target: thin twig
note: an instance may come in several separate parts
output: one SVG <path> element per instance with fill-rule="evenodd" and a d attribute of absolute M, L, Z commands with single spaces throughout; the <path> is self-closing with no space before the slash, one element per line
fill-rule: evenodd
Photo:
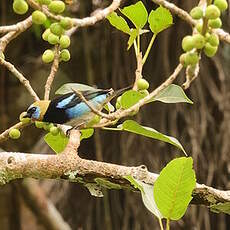
<path fill-rule="evenodd" d="M 50 73 L 48 77 L 45 85 L 45 89 L 44 100 L 49 100 L 49 97 L 52 83 L 53 83 L 54 78 L 59 66 L 59 46 L 57 45 L 55 45 L 55 54 Z"/>
<path fill-rule="evenodd" d="M 18 80 L 22 83 L 33 98 L 36 102 L 37 100 L 38 102 L 39 98 L 31 86 L 29 81 L 16 69 L 14 65 L 9 62 L 6 61 L 2 58 L 0 58 L 0 64 L 5 66 L 14 76 L 18 78 Z"/>

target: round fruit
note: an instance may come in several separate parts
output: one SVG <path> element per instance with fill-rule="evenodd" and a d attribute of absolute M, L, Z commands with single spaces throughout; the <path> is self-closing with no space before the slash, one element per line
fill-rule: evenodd
<path fill-rule="evenodd" d="M 59 37 L 56 35 L 52 33 L 51 32 L 48 36 L 48 42 L 53 45 L 60 43 L 59 42 Z"/>
<path fill-rule="evenodd" d="M 140 78 L 139 80 L 138 78 L 137 85 L 138 90 L 144 90 L 149 88 L 149 84 L 148 81 L 142 78 Z"/>
<path fill-rule="evenodd" d="M 49 36 L 51 32 L 49 28 L 45 30 L 42 35 L 43 40 L 48 41 L 48 36 Z"/>
<path fill-rule="evenodd" d="M 43 122 L 39 121 L 35 121 L 35 126 L 40 129 L 43 128 L 44 125 Z"/>
<path fill-rule="evenodd" d="M 52 1 L 48 6 L 49 10 L 53 12 L 54 13 L 60 14 L 61 13 L 65 10 L 65 4 L 64 2 L 55 0 L 56 1 Z"/>
<path fill-rule="evenodd" d="M 209 57 L 213 57 L 216 53 L 218 48 L 218 46 L 213 46 L 209 43 L 208 42 L 205 44 L 204 51 L 205 55 Z"/>
<path fill-rule="evenodd" d="M 38 3 L 42 5 L 49 5 L 50 4 L 52 0 L 38 0 Z"/>
<path fill-rule="evenodd" d="M 189 65 L 193 65 L 197 63 L 198 63 L 199 59 L 198 54 L 195 52 L 190 52 L 186 53 L 186 54 L 184 62 L 186 66 Z"/>
<path fill-rule="evenodd" d="M 192 36 L 194 44 L 194 47 L 198 49 L 202 49 L 203 48 L 205 44 L 205 40 L 204 36 L 203 36 L 200 34 L 196 34 Z"/>
<path fill-rule="evenodd" d="M 228 8 L 228 4 L 226 0 L 214 0 L 214 5 L 218 7 L 220 11 L 224 11 Z"/>
<path fill-rule="evenodd" d="M 37 10 L 33 12 L 32 15 L 32 19 L 33 23 L 40 25 L 44 23 L 45 22 L 47 18 L 45 14 L 42 12 L 38 10 Z"/>
<path fill-rule="evenodd" d="M 121 108 L 121 103 L 120 103 L 117 101 L 115 105 L 115 106 L 117 110 Z"/>
<path fill-rule="evenodd" d="M 208 20 L 208 26 L 210 26 L 212 28 L 221 28 L 222 24 L 222 22 L 220 18 L 216 18 L 218 19 L 214 19 Z"/>
<path fill-rule="evenodd" d="M 70 45 L 70 40 L 69 36 L 65 35 L 62 35 L 59 41 L 60 45 L 62 49 L 64 48 L 68 48 Z"/>
<path fill-rule="evenodd" d="M 149 93 L 147 89 L 143 89 L 138 91 L 145 97 L 148 95 L 149 95 Z"/>
<path fill-rule="evenodd" d="M 31 119 L 29 118 L 24 118 L 24 117 L 27 113 L 26 112 L 22 112 L 19 117 L 19 119 L 23 124 L 27 124 L 31 122 Z"/>
<path fill-rule="evenodd" d="M 47 131 L 50 131 L 51 128 L 54 127 L 53 123 L 45 122 L 43 122 L 43 129 Z"/>
<path fill-rule="evenodd" d="M 59 134 L 59 129 L 57 127 L 53 126 L 54 127 L 51 127 L 49 131 L 50 131 L 51 134 L 55 136 Z"/>
<path fill-rule="evenodd" d="M 205 17 L 209 19 L 215 19 L 219 17 L 220 15 L 220 11 L 218 7 L 214 5 L 209 5 L 206 9 Z"/>
<path fill-rule="evenodd" d="M 13 5 L 13 11 L 16 13 L 21 15 L 26 13 L 28 10 L 28 5 L 26 1 L 24 0 L 14 0 Z"/>
<path fill-rule="evenodd" d="M 18 129 L 13 128 L 13 130 L 12 128 L 9 132 L 9 137 L 13 139 L 18 139 L 20 137 L 21 133 Z"/>
<path fill-rule="evenodd" d="M 48 49 L 43 53 L 42 58 L 43 62 L 45 63 L 49 63 L 53 61 L 54 59 L 54 52 L 52 50 Z"/>
<path fill-rule="evenodd" d="M 202 33 L 203 23 L 197 23 L 196 26 L 197 31 L 200 33 Z"/>
<path fill-rule="evenodd" d="M 182 41 L 182 47 L 184 51 L 189 51 L 193 49 L 194 47 L 194 42 L 192 36 L 185 36 Z"/>
<path fill-rule="evenodd" d="M 203 9 L 200 7 L 194 7 L 190 12 L 191 17 L 194 19 L 201 19 L 203 16 Z"/>
<path fill-rule="evenodd" d="M 66 62 L 70 60 L 70 53 L 67 49 L 63 49 L 60 54 L 60 58 L 61 60 Z"/>
<path fill-rule="evenodd" d="M 66 30 L 73 28 L 72 27 L 72 20 L 70 18 L 66 17 L 64 18 L 62 18 L 60 22 L 60 25 Z"/>
<path fill-rule="evenodd" d="M 52 23 L 50 26 L 50 31 L 54 34 L 58 36 L 61 36 L 63 34 L 64 30 L 59 23 Z"/>
<path fill-rule="evenodd" d="M 186 67 L 185 62 L 186 53 L 182 53 L 184 54 L 181 54 L 179 59 L 181 64 Z"/>
<path fill-rule="evenodd" d="M 219 44 L 219 38 L 216 34 L 212 34 L 208 37 L 207 41 L 213 46 L 218 46 Z"/>

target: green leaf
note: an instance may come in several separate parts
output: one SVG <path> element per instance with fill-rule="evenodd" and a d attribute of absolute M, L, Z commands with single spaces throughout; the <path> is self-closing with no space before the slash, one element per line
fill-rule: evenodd
<path fill-rule="evenodd" d="M 137 30 L 136 29 L 132 29 L 130 35 L 128 42 L 128 47 L 127 49 L 128 51 L 133 44 L 137 36 Z"/>
<path fill-rule="evenodd" d="M 82 129 L 80 130 L 81 134 L 80 139 L 81 140 L 89 138 L 93 135 L 94 131 L 94 129 L 90 128 L 88 129 Z"/>
<path fill-rule="evenodd" d="M 166 29 L 173 24 L 173 19 L 171 14 L 169 10 L 161 6 L 156 9 L 157 10 L 152 10 L 149 15 L 148 21 L 150 26 L 151 31 L 156 34 L 157 34 L 162 31 Z"/>
<path fill-rule="evenodd" d="M 148 14 L 146 9 L 144 5 L 141 1 L 138 1 L 137 3 L 123 8 L 123 9 L 120 10 L 126 17 L 130 19 L 135 26 L 135 27 L 139 29 L 139 28 L 143 28 L 147 21 Z"/>
<path fill-rule="evenodd" d="M 92 87 L 84 84 L 74 83 L 67 83 L 63 85 L 54 93 L 56 94 L 60 94 L 60 95 L 72 92 L 74 91 L 71 89 L 73 89 L 81 91 L 94 90 L 96 89 Z"/>
<path fill-rule="evenodd" d="M 142 199 L 143 202 L 146 208 L 157 217 L 161 219 L 163 217 L 159 210 L 158 209 L 155 202 L 153 192 L 153 185 L 151 185 L 144 183 L 143 182 L 133 178 L 131 175 L 123 177 L 128 180 L 133 186 L 137 188 L 141 191 Z"/>
<path fill-rule="evenodd" d="M 193 164 L 193 159 L 190 157 L 182 157 L 173 160 L 166 165 L 161 172 L 154 185 L 154 195 L 157 206 L 163 216 L 172 220 L 178 220 L 184 215 L 189 204 L 192 199 L 192 192 L 195 187 L 196 183 L 195 173 L 193 169 L 192 170 Z"/>
<path fill-rule="evenodd" d="M 126 92 L 122 94 L 121 99 L 121 104 L 122 108 L 127 109 L 134 105 L 135 104 L 141 99 L 145 97 L 143 94 L 137 91 L 133 90 L 130 90 L 126 91 Z"/>
<path fill-rule="evenodd" d="M 67 144 L 68 144 L 69 138 L 62 136 L 59 132 L 59 134 L 55 136 L 50 133 L 49 133 L 45 135 L 44 139 L 45 141 L 53 151 L 57 153 L 57 154 L 63 152 Z"/>
<path fill-rule="evenodd" d="M 104 109 L 108 111 L 109 112 L 114 112 L 115 110 L 114 106 L 109 102 L 104 106 Z"/>
<path fill-rule="evenodd" d="M 107 16 L 107 18 L 112 26 L 113 26 L 117 29 L 124 32 L 125 33 L 130 34 L 130 29 L 127 23 L 124 18 L 121 18 L 123 17 L 117 15 L 117 13 L 113 12 L 111 14 Z"/>
<path fill-rule="evenodd" d="M 216 213 L 225 213 L 230 215 L 230 202 L 225 202 L 227 203 L 218 203 L 214 205 L 211 205 L 210 207 L 211 211 L 215 212 Z"/>
<path fill-rule="evenodd" d="M 186 153 L 184 149 L 180 143 L 176 138 L 169 136 L 163 134 L 152 128 L 142 126 L 136 122 L 132 120 L 125 120 L 127 121 L 123 122 L 122 127 L 123 130 L 131 132 L 137 134 L 142 135 L 146 137 L 148 137 L 166 142 L 171 144 L 182 150 L 186 156 Z M 120 130 L 119 128 L 118 130 Z"/>
<path fill-rule="evenodd" d="M 183 90 L 180 86 L 173 84 L 170 85 L 159 93 L 156 97 L 155 97 L 150 101 L 160 101 L 166 103 L 179 103 L 183 102 L 193 104 L 193 102 L 188 98 Z"/>

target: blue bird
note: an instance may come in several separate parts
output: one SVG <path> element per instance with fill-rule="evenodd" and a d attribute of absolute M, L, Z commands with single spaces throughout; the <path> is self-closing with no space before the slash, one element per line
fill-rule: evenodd
<path fill-rule="evenodd" d="M 87 104 L 83 102 L 79 96 L 75 92 L 71 92 L 57 97 L 52 100 L 43 100 L 37 101 L 30 105 L 24 117 L 30 118 L 34 121 L 40 121 L 53 123 L 58 124 L 65 124 L 74 125 L 74 127 L 80 126 L 90 121 L 96 114 L 91 110 Z M 81 93 L 91 106 L 96 110 L 101 111 L 106 104 L 113 98 L 126 90 L 131 87 L 128 87 L 123 89 L 115 91 L 112 89 L 105 89 L 107 90 L 100 89 L 96 89 L 81 91 Z"/>

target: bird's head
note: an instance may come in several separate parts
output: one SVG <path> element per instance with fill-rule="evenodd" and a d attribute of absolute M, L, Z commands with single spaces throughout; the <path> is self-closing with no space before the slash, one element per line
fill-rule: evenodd
<path fill-rule="evenodd" d="M 25 113 L 24 118 L 31 118 L 33 120 L 37 120 L 42 121 L 45 113 L 46 113 L 47 110 L 50 103 L 50 101 L 48 100 L 39 100 L 41 101 L 37 101 L 30 105 L 28 109 L 27 110 L 26 115 Z"/>

